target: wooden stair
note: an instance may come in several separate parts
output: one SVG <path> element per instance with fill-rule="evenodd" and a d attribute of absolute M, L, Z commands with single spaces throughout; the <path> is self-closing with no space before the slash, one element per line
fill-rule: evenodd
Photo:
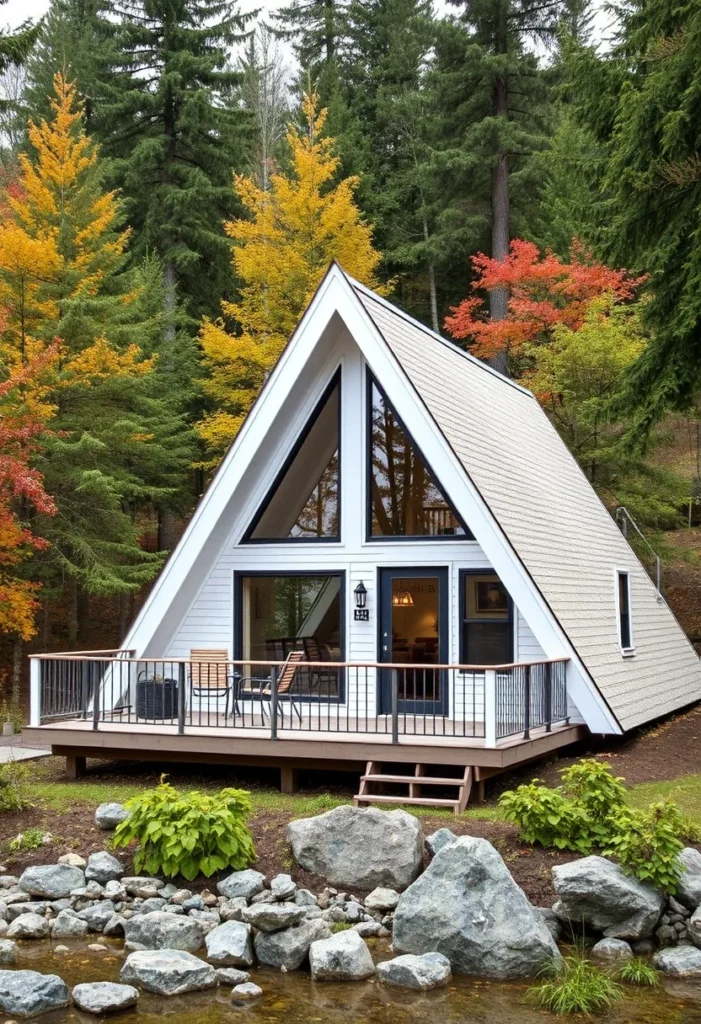
<path fill-rule="evenodd" d="M 383 772 L 382 763 L 369 761 L 366 766 L 365 774 L 361 777 L 359 791 L 353 801 L 355 806 L 374 804 L 399 804 L 418 805 L 451 809 L 457 815 L 466 809 L 474 779 L 473 767 L 466 766 L 462 777 L 439 777 L 426 774 L 426 764 L 415 764 L 414 775 Z M 385 795 L 370 791 L 371 787 L 385 783 L 405 785 L 409 788 L 406 795 Z M 439 798 L 425 795 L 423 790 L 430 786 L 454 787 L 458 790 L 454 798 Z"/>

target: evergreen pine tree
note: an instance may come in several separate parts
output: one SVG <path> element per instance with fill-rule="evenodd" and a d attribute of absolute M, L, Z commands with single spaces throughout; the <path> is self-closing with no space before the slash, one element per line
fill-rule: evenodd
<path fill-rule="evenodd" d="M 230 272 L 222 223 L 237 210 L 230 185 L 232 168 L 242 167 L 244 130 L 247 119 L 236 103 L 240 75 L 230 67 L 229 48 L 241 35 L 246 19 L 238 14 L 233 0 L 114 0 L 111 17 L 102 23 L 113 38 L 110 62 L 104 76 L 107 101 L 97 137 L 111 161 L 114 180 L 123 193 L 128 221 L 133 230 L 131 249 L 138 259 L 155 253 L 163 263 L 167 305 L 172 313 L 179 297 L 194 318 L 213 310 L 219 298 L 230 289 Z"/>

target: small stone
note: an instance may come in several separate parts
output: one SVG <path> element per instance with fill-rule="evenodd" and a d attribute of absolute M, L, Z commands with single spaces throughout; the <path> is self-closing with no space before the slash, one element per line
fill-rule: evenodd
<path fill-rule="evenodd" d="M 177 905 L 182 905 L 184 902 L 192 897 L 191 891 L 186 889 L 177 889 L 169 898 L 170 902 Z"/>
<path fill-rule="evenodd" d="M 0 964 L 12 964 L 16 962 L 18 953 L 18 946 L 13 940 L 4 939 L 0 941 Z"/>
<path fill-rule="evenodd" d="M 419 990 L 427 990 L 443 986 L 449 983 L 452 977 L 450 962 L 447 957 L 439 953 L 434 952 L 421 955 L 409 954 L 397 957 L 392 960 L 382 962 L 377 965 L 377 974 L 381 981 L 396 986 Z"/>
<path fill-rule="evenodd" d="M 242 912 L 247 908 L 248 904 L 245 897 L 236 897 L 231 899 L 225 899 L 219 906 L 219 913 L 222 921 L 237 920 L 242 920 Z"/>
<path fill-rule="evenodd" d="M 287 971 L 298 969 L 306 961 L 311 944 L 316 941 L 330 937 L 330 931 L 326 922 L 319 920 L 304 920 L 301 924 L 272 933 L 258 932 L 255 936 L 255 950 L 258 961 L 262 964 Z"/>
<path fill-rule="evenodd" d="M 103 930 L 103 934 L 107 937 L 123 937 L 125 920 L 121 914 L 114 914 L 106 924 Z"/>
<path fill-rule="evenodd" d="M 53 952 L 56 954 L 62 954 L 69 953 L 70 951 L 69 947 L 61 944 L 59 944 L 54 947 Z"/>
<path fill-rule="evenodd" d="M 592 958 L 608 963 L 628 960 L 633 957 L 633 951 L 629 943 L 624 940 L 613 938 L 603 938 L 594 945 L 591 950 L 591 954 Z"/>
<path fill-rule="evenodd" d="M 40 865 L 29 867 L 25 870 L 19 880 L 19 885 L 22 890 L 32 896 L 37 896 L 51 899 L 55 899 L 69 896 L 73 890 L 85 885 L 85 877 L 82 869 L 66 864 L 54 864 L 52 865 Z"/>
<path fill-rule="evenodd" d="M 275 904 L 265 904 L 253 905 L 242 912 L 242 920 L 260 930 L 266 932 L 275 932 L 299 923 L 306 917 L 306 910 L 293 904 L 273 903 Z"/>
<path fill-rule="evenodd" d="M 396 890 L 388 888 L 377 887 L 365 898 L 365 906 L 368 910 L 375 911 L 386 911 L 395 909 L 400 899 L 400 895 Z"/>
<path fill-rule="evenodd" d="M 391 934 L 379 921 L 363 921 L 352 926 L 355 931 L 363 938 L 372 938 L 387 937 Z"/>
<path fill-rule="evenodd" d="M 227 985 L 234 986 L 249 981 L 250 976 L 248 972 L 235 968 L 225 967 L 215 969 L 216 978 L 221 985 Z"/>
<path fill-rule="evenodd" d="M 234 987 L 232 993 L 232 999 L 235 1001 L 251 1001 L 261 997 L 263 994 L 262 989 L 257 985 L 251 982 L 245 982 Z"/>
<path fill-rule="evenodd" d="M 88 932 L 88 923 L 79 917 L 78 914 L 71 910 L 65 910 L 60 912 L 51 924 L 51 935 L 53 939 L 81 938 Z"/>
<path fill-rule="evenodd" d="M 103 952 L 107 951 L 108 947 L 101 943 L 91 943 L 87 945 L 87 950 L 94 952 Z"/>
<path fill-rule="evenodd" d="M 254 962 L 252 930 L 250 925 L 235 921 L 228 921 L 212 930 L 206 937 L 207 959 L 218 966 L 251 966 Z"/>
<path fill-rule="evenodd" d="M 22 904 L 23 903 L 11 905 L 8 909 L 7 914 L 8 923 L 10 923 L 23 914 L 30 913 L 38 914 L 40 916 L 45 916 L 47 910 L 50 904 L 46 901 L 31 901 L 33 902 Z"/>
<path fill-rule="evenodd" d="M 161 879 L 148 876 L 130 876 L 126 877 L 122 877 L 121 882 L 127 893 L 135 897 L 147 898 L 159 895 L 158 891 L 163 889 L 165 884 Z M 147 896 L 143 896 L 144 892 L 146 892 Z"/>
<path fill-rule="evenodd" d="M 295 894 L 294 899 L 295 904 L 299 906 L 312 907 L 317 907 L 317 898 L 310 890 L 304 889 L 298 889 Z"/>
<path fill-rule="evenodd" d="M 106 1014 L 126 1009 L 135 1006 L 139 997 L 138 990 L 130 985 L 108 982 L 81 983 L 74 987 L 72 992 L 73 1000 L 78 1007 L 85 1012 L 96 1014 Z"/>
<path fill-rule="evenodd" d="M 16 918 L 10 925 L 6 934 L 9 939 L 17 939 L 34 940 L 44 938 L 49 935 L 49 922 L 43 917 L 33 913 L 26 913 Z"/>
<path fill-rule="evenodd" d="M 315 941 L 310 946 L 309 955 L 312 978 L 316 980 L 357 981 L 365 979 L 375 973 L 374 963 L 367 945 L 358 933 L 352 930 L 348 930 L 330 936 L 329 938 Z"/>
<path fill-rule="evenodd" d="M 252 869 L 248 869 L 243 871 L 235 872 L 228 876 L 218 883 L 217 888 L 219 893 L 229 899 L 240 896 L 250 899 L 265 888 L 265 875 Z"/>
<path fill-rule="evenodd" d="M 198 910 L 202 910 L 205 908 L 205 904 L 202 898 L 198 895 L 192 895 L 182 903 L 184 910 L 189 911 L 194 909 Z"/>
<path fill-rule="evenodd" d="M 174 996 L 189 992 L 213 987 L 216 983 L 215 971 L 210 965 L 184 950 L 139 950 L 128 955 L 120 974 L 121 981 L 136 984 L 155 994 L 167 996 Z"/>
<path fill-rule="evenodd" d="M 457 837 L 452 831 L 447 828 L 441 828 L 424 839 L 425 845 L 428 852 L 431 857 L 435 856 L 438 852 L 446 846 L 456 841 Z"/>
<path fill-rule="evenodd" d="M 78 912 L 80 919 L 86 921 L 90 932 L 102 932 L 107 923 L 111 920 L 115 913 L 114 903 L 110 901 L 101 901 Z"/>
<path fill-rule="evenodd" d="M 276 900 L 283 901 L 292 898 L 296 892 L 297 886 L 289 874 L 278 874 L 272 880 L 270 884 L 270 889 Z"/>
<path fill-rule="evenodd" d="M 678 977 L 701 977 L 701 951 L 693 946 L 684 945 L 676 948 L 663 950 L 657 953 L 654 958 L 654 963 L 657 968 L 667 975 Z"/>
<path fill-rule="evenodd" d="M 90 855 L 85 872 L 85 878 L 89 881 L 96 881 L 103 885 L 108 882 L 120 879 L 124 873 L 124 868 L 120 861 L 115 857 L 106 851 L 101 851 Z"/>
<path fill-rule="evenodd" d="M 83 857 L 73 852 L 69 852 L 58 857 L 58 864 L 66 864 L 81 869 L 85 869 L 87 861 Z"/>
<path fill-rule="evenodd" d="M 266 889 L 256 894 L 250 898 L 250 904 L 268 903 L 272 903 L 276 902 L 275 898 L 270 890 Z"/>
<path fill-rule="evenodd" d="M 204 938 L 203 931 L 198 922 L 188 917 L 177 916 L 158 911 L 145 914 L 139 914 L 124 923 L 125 947 L 131 950 L 185 950 L 194 954 L 202 947 Z"/>
<path fill-rule="evenodd" d="M 105 830 L 113 830 L 129 817 L 129 813 L 122 804 L 114 802 L 108 802 L 99 805 L 95 813 L 95 821 L 98 827 Z"/>

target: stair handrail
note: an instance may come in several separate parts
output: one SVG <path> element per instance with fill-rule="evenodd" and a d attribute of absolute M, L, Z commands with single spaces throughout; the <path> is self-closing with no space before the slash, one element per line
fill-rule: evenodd
<path fill-rule="evenodd" d="M 627 528 L 629 523 L 653 556 L 655 564 L 655 584 L 659 601 L 663 598 L 661 586 L 661 560 L 659 555 L 652 546 L 643 533 L 634 519 L 625 506 L 618 506 L 615 510 L 614 516 L 616 522 L 624 537 L 628 540 Z"/>

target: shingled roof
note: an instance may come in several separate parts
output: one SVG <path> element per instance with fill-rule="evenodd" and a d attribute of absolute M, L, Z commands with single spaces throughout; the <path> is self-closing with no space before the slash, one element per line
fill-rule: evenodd
<path fill-rule="evenodd" d="M 508 539 L 514 551 L 561 626 L 622 728 L 628 730 L 701 698 L 701 662 L 665 601 L 660 597 L 648 575 L 533 395 L 434 333 L 350 278 L 356 295 Z M 623 657 L 618 641 L 615 578 L 616 569 L 630 572 L 635 656 Z"/>

